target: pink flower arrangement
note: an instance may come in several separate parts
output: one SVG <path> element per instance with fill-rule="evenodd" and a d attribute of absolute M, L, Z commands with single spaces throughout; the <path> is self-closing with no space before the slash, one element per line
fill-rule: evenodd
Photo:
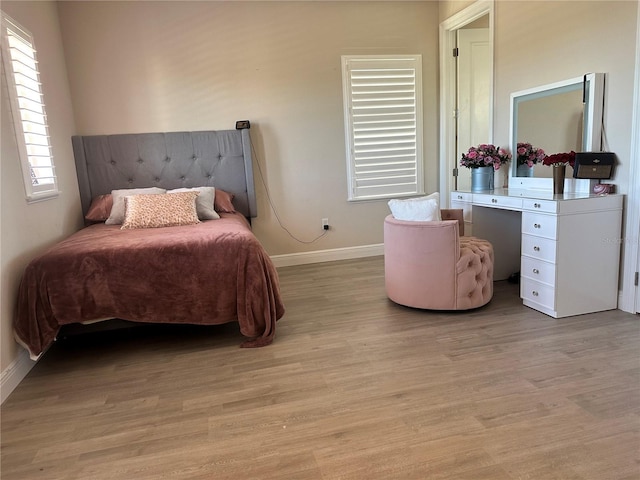
<path fill-rule="evenodd" d="M 542 148 L 533 147 L 530 143 L 517 143 L 517 165 L 525 165 L 525 164 L 529 167 L 534 167 L 532 166 L 539 162 L 543 162 L 547 156 Z"/>
<path fill-rule="evenodd" d="M 576 152 L 572 151 L 568 153 L 559 153 L 547 156 L 543 161 L 543 164 L 547 166 L 566 166 L 568 165 L 573 167 L 575 162 L 575 153 Z"/>
<path fill-rule="evenodd" d="M 499 170 L 502 164 L 508 162 L 511 158 L 511 154 L 506 150 L 490 144 L 481 144 L 476 147 L 471 147 L 466 154 L 462 154 L 460 165 L 469 168 L 476 168 L 488 166 L 492 166 L 495 170 Z"/>

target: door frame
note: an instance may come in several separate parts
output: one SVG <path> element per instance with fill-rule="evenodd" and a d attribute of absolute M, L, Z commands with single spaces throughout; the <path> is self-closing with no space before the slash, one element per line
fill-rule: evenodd
<path fill-rule="evenodd" d="M 456 147 L 455 136 L 456 128 L 454 114 L 456 99 L 456 63 L 452 52 L 456 45 L 456 31 L 466 25 L 485 15 L 489 14 L 489 43 L 491 52 L 490 79 L 491 86 L 489 104 L 489 141 L 493 142 L 494 78 L 494 0 L 479 0 L 442 22 L 439 27 L 440 57 L 440 110 L 439 187 L 441 202 L 445 205 L 449 205 L 450 193 L 453 189 L 453 177 L 451 171 L 455 164 L 449 160 L 456 155 Z"/>
<path fill-rule="evenodd" d="M 635 64 L 635 79 L 634 84 L 631 139 L 629 181 L 626 202 L 626 212 L 625 235 L 622 240 L 623 259 L 622 286 L 622 291 L 619 301 L 619 308 L 624 311 L 632 313 L 637 313 L 640 306 L 640 287 L 635 285 L 635 272 L 640 271 L 640 241 L 638 229 L 640 222 L 640 84 L 640 6 L 637 15 L 637 28 Z"/>

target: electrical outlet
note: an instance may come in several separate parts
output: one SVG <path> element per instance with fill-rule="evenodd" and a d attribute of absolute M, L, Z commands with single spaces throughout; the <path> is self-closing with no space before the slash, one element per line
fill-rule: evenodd
<path fill-rule="evenodd" d="M 323 218 L 322 221 L 322 226 L 323 230 L 329 230 L 329 222 L 328 218 Z"/>

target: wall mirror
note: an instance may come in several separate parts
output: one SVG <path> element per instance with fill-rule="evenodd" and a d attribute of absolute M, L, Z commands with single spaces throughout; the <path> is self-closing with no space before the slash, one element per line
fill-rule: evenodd
<path fill-rule="evenodd" d="M 544 150 L 548 155 L 562 152 L 601 151 L 601 141 L 604 73 L 593 73 L 567 80 L 512 93 L 510 100 L 510 147 L 514 157 L 510 165 L 509 176 L 509 188 L 535 189 L 552 190 L 552 168 L 538 163 L 532 168 L 518 168 L 516 158 L 517 142 L 529 143 Z M 572 168 L 567 166 L 565 192 L 589 192 L 591 188 L 590 180 L 572 179 Z"/>

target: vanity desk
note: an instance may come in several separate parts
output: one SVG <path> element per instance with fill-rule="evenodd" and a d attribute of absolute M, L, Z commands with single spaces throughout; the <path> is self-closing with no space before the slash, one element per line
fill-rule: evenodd
<path fill-rule="evenodd" d="M 494 280 L 503 280 L 520 271 L 520 295 L 525 305 L 555 318 L 607 310 L 617 308 L 623 195 L 598 196 L 586 193 L 567 193 L 555 196 L 552 192 L 529 190 L 497 189 L 492 191 L 472 192 L 455 191 L 451 193 L 450 207 L 464 209 L 465 235 L 472 235 L 489 240 L 494 245 Z"/>

